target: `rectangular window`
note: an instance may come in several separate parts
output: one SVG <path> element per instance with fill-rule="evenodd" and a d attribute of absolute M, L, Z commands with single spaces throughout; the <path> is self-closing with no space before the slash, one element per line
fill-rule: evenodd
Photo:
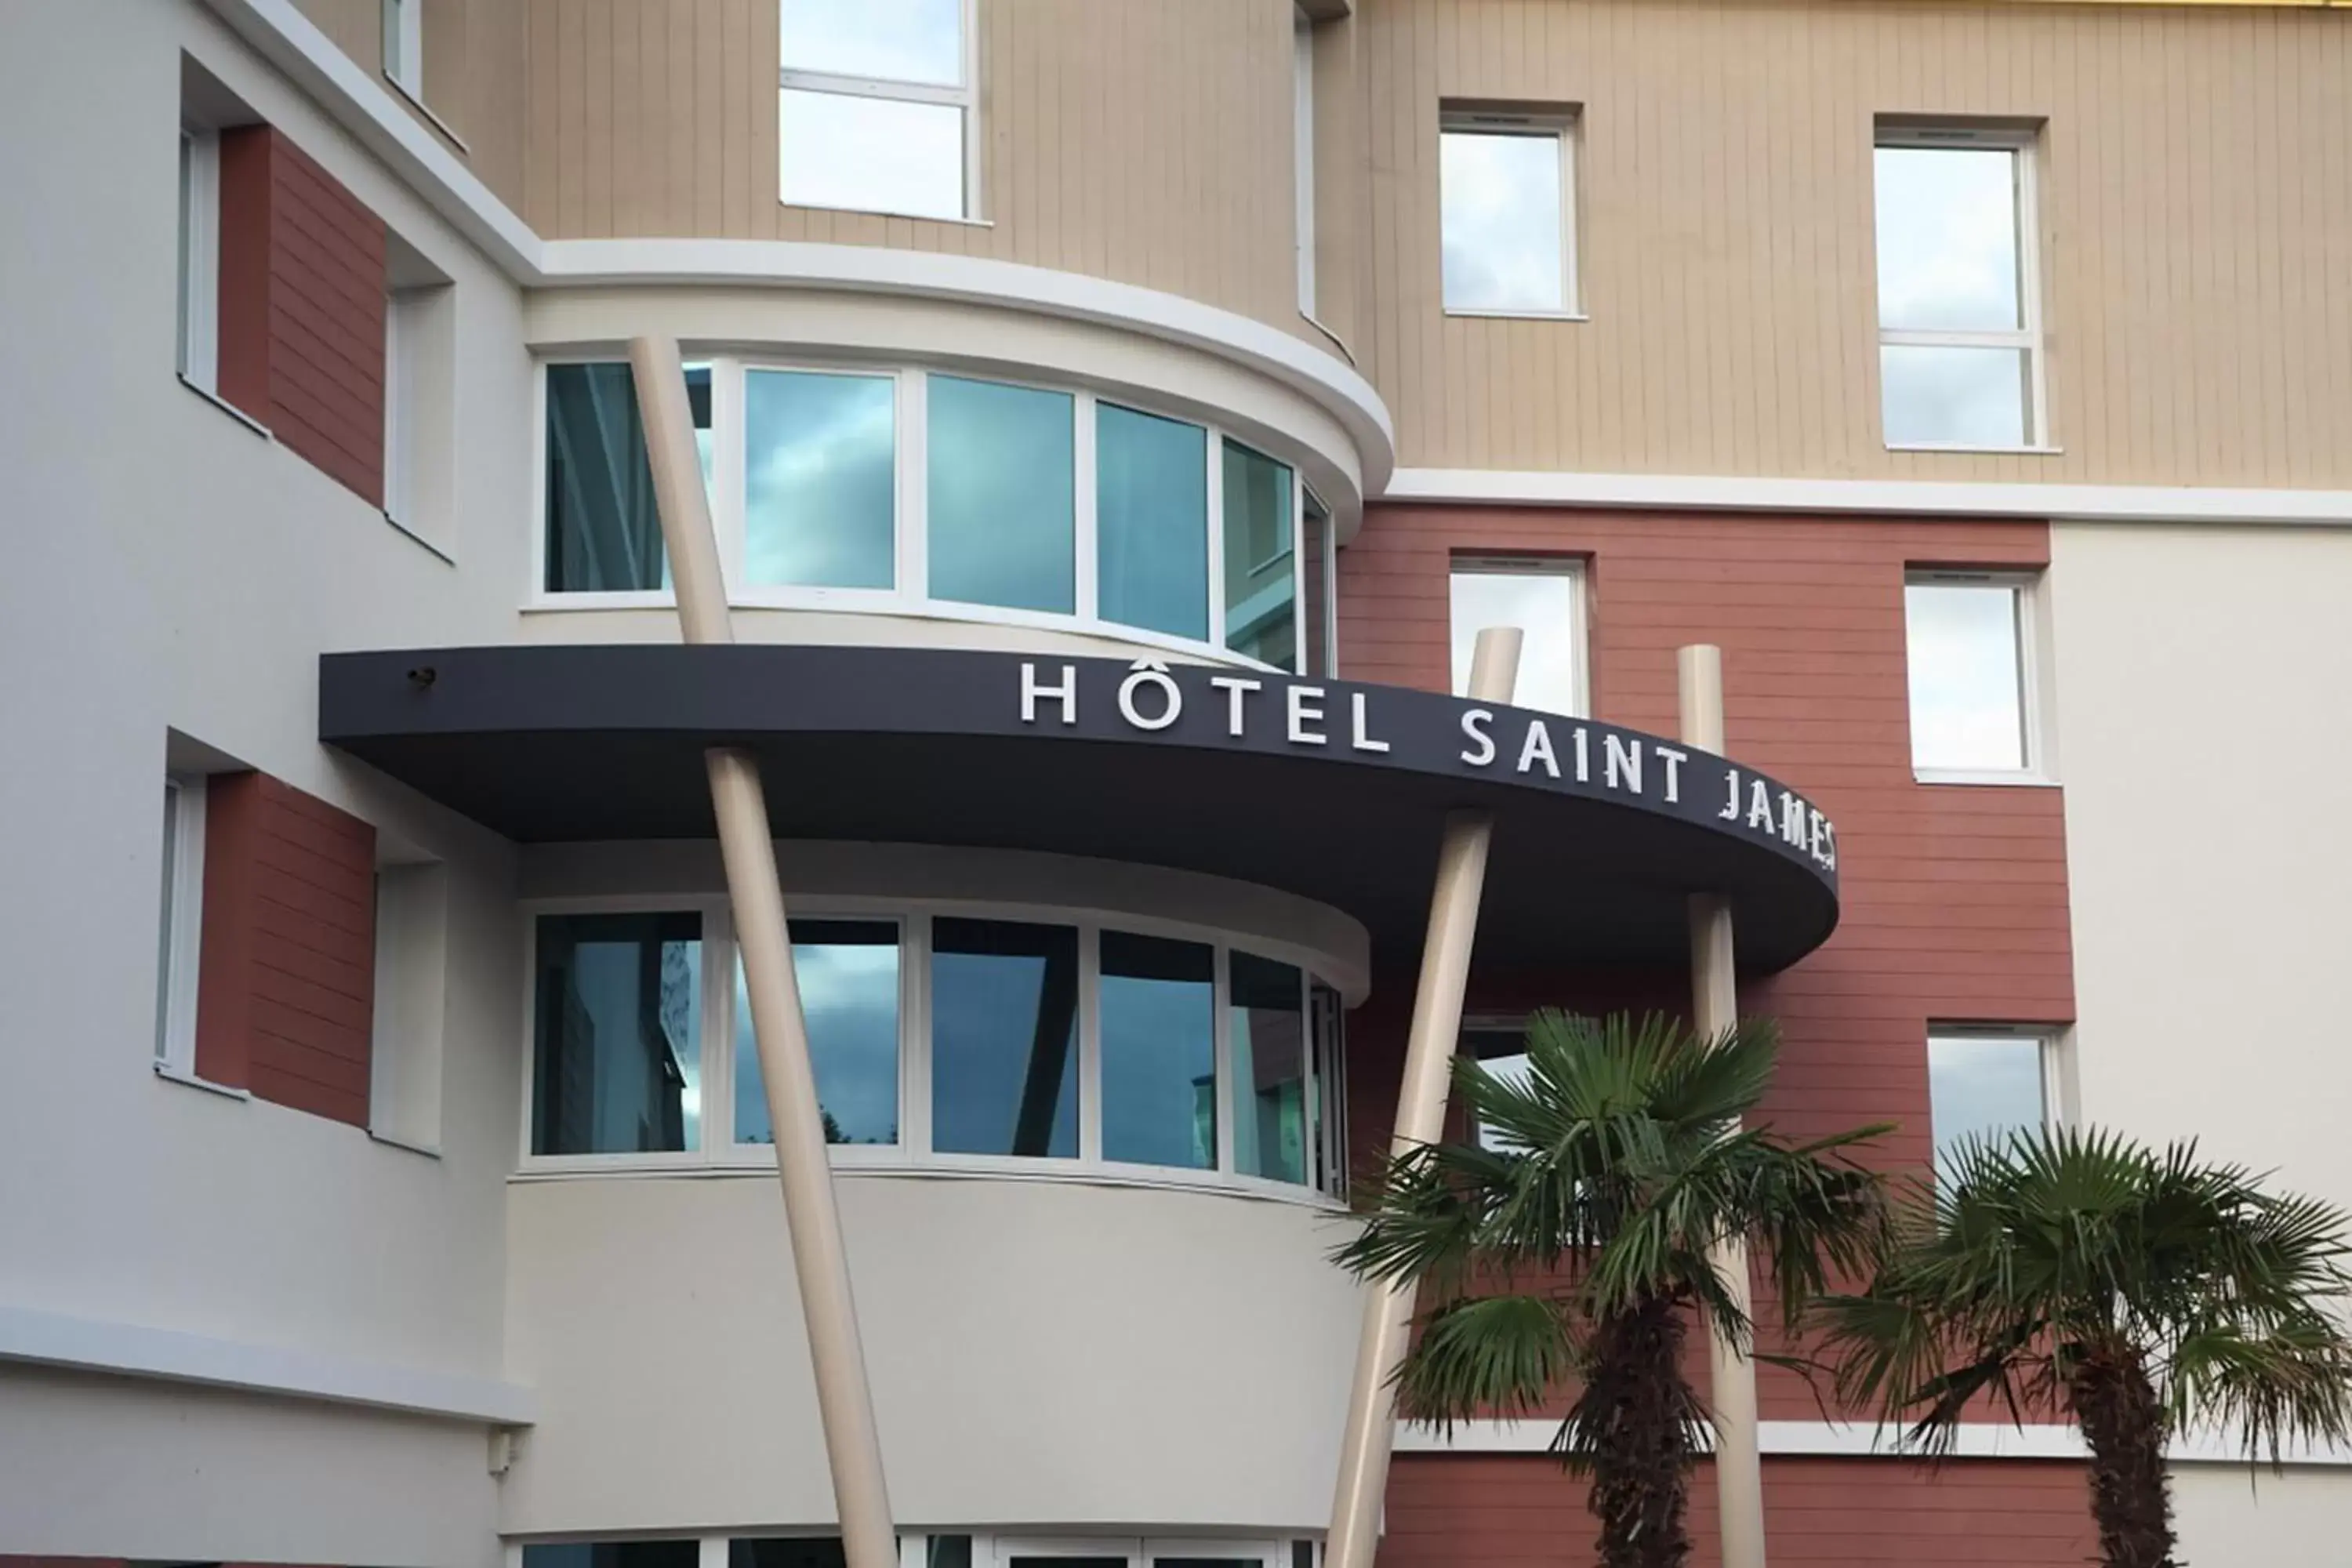
<path fill-rule="evenodd" d="M 786 204 L 946 219 L 967 217 L 971 203 L 973 67 L 969 0 L 903 0 L 883 6 L 867 0 L 781 0 L 779 142 L 780 199 Z"/>
<path fill-rule="evenodd" d="M 193 1073 L 196 984 L 201 945 L 202 887 L 205 830 L 205 782 L 201 774 L 167 776 L 163 803 L 155 1007 L 155 1058 L 159 1068 L 184 1075 Z"/>
<path fill-rule="evenodd" d="M 447 875 L 445 865 L 422 861 L 379 865 L 374 880 L 374 981 L 370 1055 L 369 1128 L 377 1137 L 419 1150 L 436 1151 L 440 1145 L 444 1019 L 446 1012 Z"/>
<path fill-rule="evenodd" d="M 930 1000 L 933 1148 L 941 1152 L 1074 1159 L 1078 1152 L 1077 1079 L 1078 932 L 1072 927 L 942 917 L 933 922 Z"/>
<path fill-rule="evenodd" d="M 1310 1067 L 1317 1097 L 1318 1188 L 1328 1194 L 1343 1200 L 1347 1195 L 1349 1167 L 1348 1135 L 1344 999 L 1335 988 L 1315 980 L 1309 989 L 1310 1043 L 1313 1056 Z"/>
<path fill-rule="evenodd" d="M 929 584 L 932 597 L 973 604 L 1067 614 L 1076 610 L 1076 404 L 1069 394 L 934 374 L 927 378 Z"/>
<path fill-rule="evenodd" d="M 383 74 L 413 100 L 423 101 L 423 14 L 426 0 L 383 0 Z"/>
<path fill-rule="evenodd" d="M 1336 531 L 1328 510 L 1311 489 L 1300 484 L 1300 557 L 1304 571 L 1303 585 L 1305 674 L 1313 677 L 1335 677 L 1339 674 L 1336 634 L 1337 608 Z"/>
<path fill-rule="evenodd" d="M 537 921 L 532 1154 L 552 1155 L 687 1152 L 699 1148 L 702 918 L 697 911 L 543 915 Z"/>
<path fill-rule="evenodd" d="M 899 1141 L 900 937 L 893 921 L 794 920 L 789 922 L 793 962 L 805 1021 L 825 1141 L 833 1145 L 896 1145 Z M 774 1140 L 744 973 L 739 960 L 733 985 L 734 1073 L 734 1142 L 770 1145 Z"/>
<path fill-rule="evenodd" d="M 603 1542 L 527 1543 L 520 1548 L 522 1568 L 698 1568 L 701 1542 L 691 1538 Z"/>
<path fill-rule="evenodd" d="M 1491 1077 L 1522 1088 L 1528 1080 L 1528 1062 L 1525 1047 L 1526 1028 L 1525 1020 L 1496 1016 L 1465 1023 L 1459 1047 L 1460 1054 L 1476 1058 Z M 1516 1142 L 1483 1121 L 1475 1126 L 1475 1138 L 1482 1148 L 1500 1152 L 1517 1148 Z"/>
<path fill-rule="evenodd" d="M 1097 405 L 1097 614 L 1107 621 L 1201 641 L 1208 636 L 1207 432 L 1200 426 L 1103 403 Z"/>
<path fill-rule="evenodd" d="M 1282 670 L 1297 670 L 1296 485 L 1293 469 L 1237 442 L 1226 440 L 1223 449 L 1223 572 L 1225 607 L 1224 647 Z"/>
<path fill-rule="evenodd" d="M 1104 931 L 1100 936 L 1099 1013 L 1103 1157 L 1110 1161 L 1206 1170 L 1218 1165 L 1214 1018 L 1214 950 L 1206 944 Z"/>
<path fill-rule="evenodd" d="M 793 1538 L 737 1539 L 728 1542 L 727 1568 L 845 1568 L 846 1562 L 845 1545 L 839 1537 L 801 1537 Z"/>
<path fill-rule="evenodd" d="M 424 417 L 421 406 L 422 359 L 429 299 L 422 290 L 393 290 L 386 296 L 384 376 L 384 512 L 398 522 L 413 523 L 415 512 L 417 450 Z"/>
<path fill-rule="evenodd" d="M 1304 977 L 1298 967 L 1236 951 L 1230 954 L 1229 996 L 1234 1098 L 1234 1169 L 1241 1173 L 1300 1184 L 1308 1183 L 1307 1152 L 1313 1142 L 1307 1092 Z"/>
<path fill-rule="evenodd" d="M 176 369 L 183 378 L 208 394 L 216 388 L 218 312 L 219 143 L 212 131 L 183 127 L 179 141 L 178 190 Z"/>
<path fill-rule="evenodd" d="M 1547 115 L 1450 107 L 1442 115 L 1439 167 L 1443 304 L 1450 314 L 1564 317 L 1576 310 L 1573 237 L 1573 117 L 1567 110 Z"/>
<path fill-rule="evenodd" d="M 1493 626 L 1517 626 L 1524 635 L 1512 703 L 1516 706 L 1580 717 L 1588 711 L 1582 570 L 1578 562 L 1547 557 L 1456 557 L 1451 565 L 1450 603 L 1453 693 L 1466 695 L 1477 633 Z"/>
<path fill-rule="evenodd" d="M 1950 1029 L 1930 1031 L 1928 1041 L 1930 1110 L 1936 1163 L 1941 1170 L 1952 1152 L 1966 1140 L 1999 1140 L 2014 1131 L 2041 1126 L 2053 1117 L 2056 1098 L 2051 1089 L 2055 1062 L 2053 1040 L 2045 1032 L 2024 1030 Z"/>
<path fill-rule="evenodd" d="M 1883 125 L 1874 153 L 1875 224 L 1884 439 L 1889 447 L 2019 449 L 2046 446 L 2033 186 L 2033 138 L 2030 132 Z"/>
<path fill-rule="evenodd" d="M 1964 782 L 2035 777 L 2040 770 L 2031 664 L 2031 583 L 1989 574 L 1913 573 L 1906 582 L 1905 597 L 1910 733 L 1915 773 L 1925 781 Z"/>
<path fill-rule="evenodd" d="M 1298 307 L 1301 313 L 1312 319 L 1316 310 L 1316 275 L 1313 23 L 1302 8 L 1294 8 L 1294 101 L 1295 229 Z"/>
<path fill-rule="evenodd" d="M 896 494 L 896 382 L 886 376 L 752 369 L 745 373 L 744 577 L 750 584 L 888 589 L 895 584 Z"/>
<path fill-rule="evenodd" d="M 545 367 L 545 508 L 543 588 L 549 593 L 657 591 L 668 586 L 668 569 L 630 363 L 551 363 Z M 712 375 L 709 366 L 688 365 L 685 373 L 707 483 L 711 476 Z"/>

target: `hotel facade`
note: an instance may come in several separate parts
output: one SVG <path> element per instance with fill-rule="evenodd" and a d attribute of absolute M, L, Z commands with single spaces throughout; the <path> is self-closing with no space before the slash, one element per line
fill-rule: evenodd
<path fill-rule="evenodd" d="M 1917 1172 L 1954 1137 L 2048 1119 L 2179 1139 L 2352 1203 L 2341 997 L 2352 820 L 2352 19 L 2319 5 L 1626 0 L 23 0 L 0 47 L 5 680 L 0 942 L 0 1557 L 411 1568 L 779 1568 L 844 1561 L 768 1100 L 703 753 L 731 747 L 761 767 L 888 1500 L 905 1563 L 949 1568 L 1315 1568 L 1332 1514 L 1363 1294 L 1328 1258 L 1394 1121 L 1442 839 L 1466 811 L 1493 830 L 1460 1039 L 1507 1069 L 1528 1011 L 1691 1007 L 1690 898 L 1729 909 L 1741 1006 L 1785 1035 L 1768 1119 L 1791 1134 L 1888 1122 L 1885 1163 Z M 1764 1531 L 1775 1564 L 2080 1563 L 2093 1550 L 2081 1447 L 2069 1427 L 1984 1423 L 1937 1471 L 1890 1455 L 1771 1367 L 1756 1373 Z M 1591 1525 L 1538 1420 L 1395 1432 L 1379 1529 L 1381 1568 L 1577 1562 Z M 2315 1451 L 2259 1478 L 2198 1438 L 2175 1453 L 2174 1497 L 2190 1563 L 2341 1564 L 2352 1455 Z M 635 340 L 677 344 L 734 646 L 685 647 L 631 353 Z M 1681 653 L 1720 648 L 1722 741 L 1684 728 Z M 1524 632 L 1510 702 L 1465 694 L 1477 632 Z M 1700 1479 L 1693 1535 L 1716 1563 L 1715 1486 Z"/>

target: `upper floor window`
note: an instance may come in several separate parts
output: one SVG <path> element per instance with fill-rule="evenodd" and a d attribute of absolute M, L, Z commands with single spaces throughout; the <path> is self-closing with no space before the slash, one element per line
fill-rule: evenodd
<path fill-rule="evenodd" d="M 780 0 L 781 62 L 779 113 L 780 199 L 786 204 L 949 219 L 969 216 L 971 205 L 973 79 L 972 0 Z"/>
<path fill-rule="evenodd" d="M 1906 660 L 1912 757 L 1916 776 L 1931 782 L 2004 782 L 2036 776 L 2042 771 L 2032 657 L 2032 584 L 2024 577 L 1988 573 L 1914 572 L 1905 584 Z"/>
<path fill-rule="evenodd" d="M 208 394 L 215 389 L 218 321 L 219 195 L 219 137 L 208 128 L 183 127 L 179 137 L 178 189 L 176 369 L 184 380 Z"/>
<path fill-rule="evenodd" d="M 2033 144 L 2031 132 L 1881 125 L 1874 158 L 1883 428 L 1888 447 L 2021 449 L 2047 445 L 2033 190 Z"/>
<path fill-rule="evenodd" d="M 383 0 L 383 74 L 411 98 L 421 101 L 424 94 L 423 71 L 423 14 L 426 0 Z"/>
<path fill-rule="evenodd" d="M 1453 563 L 1450 585 L 1452 664 L 1451 689 L 1457 696 L 1467 692 L 1477 633 L 1493 626 L 1517 626 L 1524 634 L 1512 703 L 1517 706 L 1570 715 L 1584 715 L 1588 707 L 1581 566 L 1577 561 L 1545 557 L 1456 557 Z"/>
<path fill-rule="evenodd" d="M 2056 1068 L 2055 1045 L 2048 1031 L 2029 1029 L 1949 1027 L 1932 1030 L 1928 1039 L 1930 1108 L 1935 1163 L 1941 1171 L 1956 1149 L 1968 1141 L 2000 1141 L 2013 1132 L 2039 1127 L 2054 1117 L 2057 1097 L 2053 1091 Z"/>
<path fill-rule="evenodd" d="M 1309 628 L 1300 616 L 1300 518 L 1311 503 L 1295 469 L 1210 427 L 1064 390 L 914 370 L 787 367 L 725 358 L 686 370 L 725 572 L 735 603 L 777 606 L 1048 617 L 1137 637 L 1212 644 L 1279 669 L 1297 671 Z M 669 580 L 630 368 L 622 362 L 546 365 L 541 593 L 570 602 L 650 603 Z M 1328 587 L 1328 562 L 1311 587 Z"/>
<path fill-rule="evenodd" d="M 1448 313 L 1566 317 L 1577 309 L 1573 241 L 1573 122 L 1569 113 L 1541 114 L 1449 107 L 1440 120 L 1440 195 L 1443 302 Z"/>

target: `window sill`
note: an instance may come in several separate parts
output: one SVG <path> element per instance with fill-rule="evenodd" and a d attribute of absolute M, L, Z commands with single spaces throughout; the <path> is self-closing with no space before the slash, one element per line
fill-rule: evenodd
<path fill-rule="evenodd" d="M 1583 322 L 1590 321 L 1589 315 L 1583 311 L 1517 310 L 1490 310 L 1447 307 L 1442 311 L 1445 317 L 1454 319 Z"/>
<path fill-rule="evenodd" d="M 2062 447 L 2040 445 L 2011 446 L 1984 446 L 1961 443 L 1885 443 L 1887 452 L 1906 453 L 2057 457 L 2065 454 Z"/>
<path fill-rule="evenodd" d="M 946 216 L 931 214 L 918 214 L 889 209 L 824 205 L 790 200 L 780 195 L 779 205 L 801 211 L 817 214 L 856 216 L 982 229 L 992 229 L 996 226 L 992 220 L 966 216 Z"/>
<path fill-rule="evenodd" d="M 241 1101 L 250 1101 L 252 1098 L 249 1089 L 221 1084 L 197 1076 L 192 1071 L 158 1060 L 154 1065 L 154 1072 L 158 1078 L 221 1097 Z"/>
<path fill-rule="evenodd" d="M 1347 1203 L 1311 1188 L 1256 1178 L 1059 1159 L 1034 1160 L 946 1155 L 919 1159 L 880 1150 L 830 1162 L 835 1178 L 858 1177 L 1039 1182 L 1108 1187 L 1184 1191 L 1211 1195 L 1280 1203 L 1336 1213 L 1347 1212 Z M 540 1157 L 530 1159 L 508 1178 L 513 1184 L 612 1178 L 729 1178 L 773 1175 L 775 1165 L 771 1146 L 742 1146 L 707 1159 L 692 1154 Z"/>
<path fill-rule="evenodd" d="M 443 1159 L 442 1152 L 438 1145 L 414 1141 L 394 1134 L 370 1128 L 367 1134 L 373 1141 L 383 1145 L 436 1161 Z"/>
<path fill-rule="evenodd" d="M 2061 781 L 2038 773 L 1983 770 L 1932 769 L 1915 768 L 1915 782 L 1927 785 L 1958 785 L 2033 788 L 2057 788 Z"/>
<path fill-rule="evenodd" d="M 210 390 L 191 380 L 184 374 L 175 373 L 181 384 L 202 400 L 227 415 L 248 430 L 267 440 L 274 441 L 274 432 L 249 415 Z"/>
<path fill-rule="evenodd" d="M 470 148 L 464 139 L 415 93 L 396 78 L 385 73 L 383 79 L 397 97 L 417 112 L 460 153 L 470 157 Z"/>

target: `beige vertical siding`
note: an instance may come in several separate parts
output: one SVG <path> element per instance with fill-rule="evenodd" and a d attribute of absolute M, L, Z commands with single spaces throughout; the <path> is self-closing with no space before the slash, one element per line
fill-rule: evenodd
<path fill-rule="evenodd" d="M 2305 486 L 2352 484 L 2352 17 L 2327 11 L 1748 0 L 1360 0 L 1371 195 L 1359 226 L 1372 293 L 1357 353 L 1395 414 L 1407 465 L 1896 478 Z M 2043 120 L 2041 209 L 2053 437 L 2053 456 L 1890 454 L 1879 438 L 1870 148 L 1874 117 L 1888 112 Z M 1580 248 L 1583 323 L 1445 319 L 1440 309 L 1436 156 L 1439 103 L 1446 98 L 1528 99 L 1582 106 Z"/>
<path fill-rule="evenodd" d="M 394 96 L 424 125 L 441 137 L 505 203 L 519 205 L 522 195 L 527 18 L 519 0 L 423 0 L 424 97 L 431 113 L 421 113 L 399 93 Z M 383 71 L 383 0 L 294 0 L 298 9 L 355 63 L 372 74 Z"/>
<path fill-rule="evenodd" d="M 529 116 L 523 213 L 548 237 L 697 236 L 886 245 L 1003 258 L 1129 281 L 1182 294 L 1298 331 L 1293 256 L 1290 0 L 981 0 L 982 224 L 938 223 L 786 207 L 777 200 L 778 11 L 773 0 L 529 0 Z"/>

